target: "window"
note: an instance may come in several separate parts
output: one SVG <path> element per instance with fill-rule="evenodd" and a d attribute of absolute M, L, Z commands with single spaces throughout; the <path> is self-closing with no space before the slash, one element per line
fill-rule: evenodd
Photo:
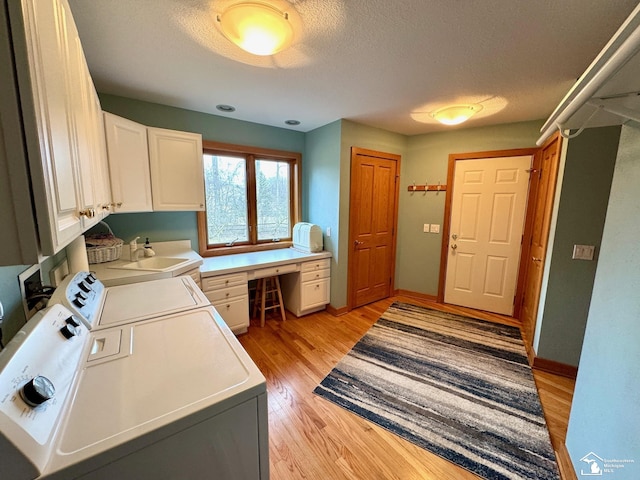
<path fill-rule="evenodd" d="M 205 211 L 198 214 L 200 252 L 204 255 L 212 255 L 290 246 L 293 226 L 299 219 L 299 198 L 300 154 L 295 153 L 215 143 L 203 141 L 205 193 L 206 197 Z"/>

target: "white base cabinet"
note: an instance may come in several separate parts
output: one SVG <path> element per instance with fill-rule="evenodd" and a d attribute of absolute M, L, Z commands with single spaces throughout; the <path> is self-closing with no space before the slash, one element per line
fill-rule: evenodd
<path fill-rule="evenodd" d="M 323 310 L 330 301 L 330 258 L 301 263 L 300 272 L 285 275 L 281 277 L 281 286 L 285 307 L 288 310 L 298 317 L 318 311 Z"/>
<path fill-rule="evenodd" d="M 249 326 L 249 306 L 248 279 L 246 271 L 240 273 L 202 278 L 202 290 L 234 334 L 246 333 Z"/>

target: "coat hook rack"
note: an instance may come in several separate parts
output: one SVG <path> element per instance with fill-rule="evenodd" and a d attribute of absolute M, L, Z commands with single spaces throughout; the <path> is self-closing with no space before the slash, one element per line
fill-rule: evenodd
<path fill-rule="evenodd" d="M 408 186 L 408 192 L 421 192 L 434 191 L 438 192 L 447 190 L 447 185 L 442 185 L 440 181 L 436 184 L 429 184 L 427 183 L 423 185 L 417 185 L 414 181 L 413 184 Z"/>

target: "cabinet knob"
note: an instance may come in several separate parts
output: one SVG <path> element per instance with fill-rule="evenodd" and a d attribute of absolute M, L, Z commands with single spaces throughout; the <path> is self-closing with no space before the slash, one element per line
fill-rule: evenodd
<path fill-rule="evenodd" d="M 87 218 L 91 218 L 95 217 L 95 210 L 93 209 L 85 209 L 87 210 L 83 210 L 79 211 L 79 215 Z"/>
<path fill-rule="evenodd" d="M 230 306 L 228 303 L 226 306 L 227 310 L 231 307 Z"/>

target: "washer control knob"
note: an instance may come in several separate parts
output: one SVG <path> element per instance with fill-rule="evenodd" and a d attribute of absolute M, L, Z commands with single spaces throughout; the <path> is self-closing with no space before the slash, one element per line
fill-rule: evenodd
<path fill-rule="evenodd" d="M 86 304 L 86 303 L 82 298 L 78 297 L 74 299 L 72 303 L 75 305 L 80 308 L 84 307 Z"/>
<path fill-rule="evenodd" d="M 26 384 L 23 387 L 20 391 L 20 395 L 25 402 L 32 407 L 36 407 L 49 400 L 55 395 L 55 389 L 53 383 L 47 378 L 43 376 L 36 376 Z"/>
<path fill-rule="evenodd" d="M 66 324 L 71 325 L 75 327 L 80 327 L 81 323 L 77 319 L 72 316 L 70 316 L 65 320 Z"/>
<path fill-rule="evenodd" d="M 79 288 L 84 292 L 88 293 L 91 291 L 91 287 L 85 281 L 81 281 L 78 285 Z"/>
<path fill-rule="evenodd" d="M 96 280 L 96 277 L 92 274 L 94 273 L 88 273 L 84 280 L 89 284 L 93 284 Z"/>
<path fill-rule="evenodd" d="M 83 299 L 81 300 L 85 300 L 89 297 L 88 296 L 86 293 L 82 292 L 77 292 L 76 295 L 76 297 Z"/>
<path fill-rule="evenodd" d="M 79 331 L 79 327 L 77 327 L 71 324 L 66 324 L 59 330 L 66 339 L 70 339 L 75 336 L 76 336 L 80 333 Z"/>

